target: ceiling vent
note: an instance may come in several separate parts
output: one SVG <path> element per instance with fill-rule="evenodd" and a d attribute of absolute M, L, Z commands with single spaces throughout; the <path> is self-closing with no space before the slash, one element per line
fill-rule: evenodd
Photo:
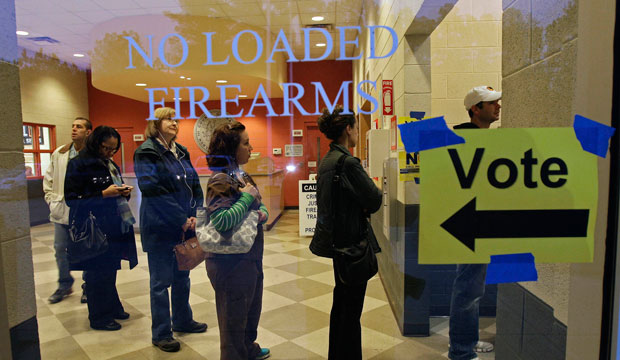
<path fill-rule="evenodd" d="M 329 32 L 331 32 L 333 28 L 333 25 L 331 24 L 308 24 L 303 27 L 308 28 L 321 28 L 326 30 Z"/>
<path fill-rule="evenodd" d="M 41 36 L 39 37 L 28 37 L 27 39 L 32 41 L 41 43 L 42 42 L 50 43 L 51 44 L 55 44 L 59 43 L 59 41 L 55 39 L 45 36 Z"/>

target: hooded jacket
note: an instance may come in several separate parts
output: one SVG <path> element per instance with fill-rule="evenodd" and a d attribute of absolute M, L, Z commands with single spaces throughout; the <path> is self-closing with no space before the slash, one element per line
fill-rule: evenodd
<path fill-rule="evenodd" d="M 196 209 L 203 206 L 204 199 L 198 176 L 191 163 L 189 153 L 185 147 L 176 143 L 177 158 L 174 154 L 151 136 L 134 152 L 134 167 L 142 197 L 140 208 L 140 227 L 143 250 L 147 252 L 154 250 L 171 250 L 175 245 L 181 242 L 182 236 L 182 227 L 188 218 L 196 215 Z"/>
<path fill-rule="evenodd" d="M 332 258 L 333 252 L 334 225 L 336 228 L 338 236 L 342 236 L 341 242 L 346 246 L 359 243 L 363 240 L 368 239 L 375 252 L 379 253 L 380 249 L 368 220 L 369 215 L 375 212 L 380 208 L 382 200 L 382 194 L 361 166 L 360 160 L 352 156 L 344 146 L 331 142 L 330 150 L 321 161 L 318 172 L 317 181 L 317 200 L 318 214 L 314 235 L 309 248 L 315 255 Z M 332 193 L 332 181 L 335 174 L 338 160 L 342 155 L 347 155 L 341 171 L 342 181 L 342 186 L 336 195 Z M 332 214 L 333 201 L 337 201 L 338 214 Z"/>

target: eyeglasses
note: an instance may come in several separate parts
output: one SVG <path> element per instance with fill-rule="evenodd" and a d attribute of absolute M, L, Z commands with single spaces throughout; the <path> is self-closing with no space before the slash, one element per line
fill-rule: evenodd
<path fill-rule="evenodd" d="M 177 122 L 178 124 L 178 119 L 173 119 L 170 117 L 165 117 L 167 118 L 162 118 L 162 120 L 166 120 L 174 122 Z"/>
<path fill-rule="evenodd" d="M 116 152 L 117 150 L 117 148 L 113 147 L 109 147 L 102 144 L 100 146 L 104 151 L 109 152 Z"/>

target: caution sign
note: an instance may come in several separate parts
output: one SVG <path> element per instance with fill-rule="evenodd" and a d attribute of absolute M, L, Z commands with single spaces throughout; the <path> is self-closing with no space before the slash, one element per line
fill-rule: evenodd
<path fill-rule="evenodd" d="M 423 151 L 424 163 L 421 168 L 419 264 L 466 263 L 489 263 L 491 255 L 532 253 L 538 263 L 592 262 L 598 193 L 597 156 L 584 151 L 572 128 L 454 130 L 466 143 Z"/>
<path fill-rule="evenodd" d="M 317 186 L 316 181 L 308 180 L 299 180 L 299 236 L 311 236 L 314 234 L 317 216 L 317 203 L 316 194 Z"/>

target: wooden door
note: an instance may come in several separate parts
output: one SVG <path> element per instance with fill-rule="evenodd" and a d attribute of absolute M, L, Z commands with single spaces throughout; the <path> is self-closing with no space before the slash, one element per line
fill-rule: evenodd
<path fill-rule="evenodd" d="M 329 150 L 329 143 L 332 141 L 328 139 L 320 132 L 315 122 L 311 124 L 306 124 L 305 129 L 306 134 L 304 147 L 307 149 L 305 158 L 307 162 L 306 167 L 305 178 L 308 179 L 310 174 L 316 174 L 318 171 L 318 167 L 321 159 L 326 155 Z"/>
<path fill-rule="evenodd" d="M 119 133 L 121 137 L 121 146 L 118 151 L 113 157 L 114 162 L 121 168 L 121 172 L 124 176 L 124 174 L 134 173 L 133 160 L 133 155 L 138 145 L 136 143 L 133 139 L 133 128 L 115 128 Z"/>

